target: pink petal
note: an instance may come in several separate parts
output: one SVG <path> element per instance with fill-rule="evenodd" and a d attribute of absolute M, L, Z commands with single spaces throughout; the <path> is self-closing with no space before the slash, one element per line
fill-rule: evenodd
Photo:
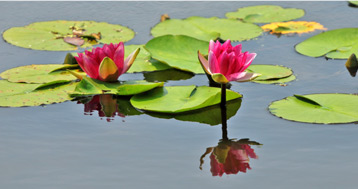
<path fill-rule="evenodd" d="M 210 40 L 209 44 L 209 48 L 208 52 L 213 51 L 215 47 L 215 42 L 212 40 Z"/>
<path fill-rule="evenodd" d="M 140 51 L 140 48 L 137 49 L 133 52 L 125 59 L 123 64 L 123 68 L 122 72 L 118 72 L 120 73 L 120 75 L 127 72 L 130 68 L 135 60 Z"/>
<path fill-rule="evenodd" d="M 236 81 L 240 82 L 251 81 L 249 80 L 253 79 L 259 75 L 255 73 L 243 72 L 237 72 L 239 73 L 234 73 L 228 76 L 227 79 L 230 81 Z"/>
<path fill-rule="evenodd" d="M 229 40 L 225 41 L 221 47 L 221 49 L 227 51 L 228 49 L 231 53 L 232 49 L 231 41 L 228 39 Z"/>
<path fill-rule="evenodd" d="M 118 68 L 119 73 L 122 73 L 123 69 L 124 65 L 123 67 L 124 61 L 124 47 L 123 42 L 120 42 L 116 50 L 115 51 L 114 55 L 113 60 L 117 66 Z"/>
<path fill-rule="evenodd" d="M 223 52 L 218 60 L 220 68 L 219 73 L 223 74 L 225 77 L 227 72 L 228 72 L 229 62 L 229 54 L 228 56 L 227 52 Z"/>
<path fill-rule="evenodd" d="M 103 49 L 103 51 L 106 55 L 108 57 L 113 60 L 114 51 L 111 49 L 110 45 L 105 44 L 102 49 Z M 113 47 L 113 44 L 112 45 Z"/>
<path fill-rule="evenodd" d="M 214 53 L 215 52 L 210 51 L 208 56 L 209 68 L 210 72 L 213 73 L 220 73 L 220 69 L 217 58 L 216 57 Z"/>
<path fill-rule="evenodd" d="M 206 60 L 206 59 L 200 52 L 199 50 L 198 52 L 198 57 L 199 61 L 201 64 L 204 70 L 207 74 L 212 75 L 211 70 L 210 72 L 208 60 Z"/>
<path fill-rule="evenodd" d="M 82 66 L 80 65 L 83 71 L 89 76 L 94 79 L 99 79 L 98 70 L 99 64 L 92 58 L 86 55 L 84 55 L 83 58 L 83 64 Z"/>
<path fill-rule="evenodd" d="M 242 46 L 243 45 L 239 44 L 233 48 L 234 53 L 235 51 L 236 56 L 237 56 L 242 53 Z"/>
<path fill-rule="evenodd" d="M 242 60 L 245 62 L 241 62 L 242 66 L 239 71 L 239 72 L 243 72 L 244 71 L 249 67 L 253 60 L 256 56 L 256 53 L 251 53 L 245 52 L 246 54 L 244 55 L 247 55 L 243 58 L 246 58 Z"/>

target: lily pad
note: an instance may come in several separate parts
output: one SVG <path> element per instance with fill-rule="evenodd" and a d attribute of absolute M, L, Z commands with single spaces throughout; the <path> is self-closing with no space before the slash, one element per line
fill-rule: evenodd
<path fill-rule="evenodd" d="M 57 21 L 36 22 L 23 27 L 14 27 L 7 30 L 2 34 L 5 41 L 16 46 L 38 50 L 61 51 L 76 50 L 78 46 L 69 44 L 64 41 L 64 37 L 72 37 L 79 34 L 85 43 L 79 47 L 83 48 L 102 43 L 117 43 L 120 41 L 128 41 L 134 37 L 135 33 L 129 28 L 119 25 L 110 24 L 105 22 L 85 21 L 77 21 L 55 20 Z M 96 37 L 99 32 L 100 36 Z"/>
<path fill-rule="evenodd" d="M 210 106 L 220 103 L 221 97 L 221 89 L 212 87 L 202 86 L 198 87 L 193 85 L 191 86 L 175 86 L 159 88 L 137 95 L 136 95 L 131 98 L 131 102 L 134 107 L 142 110 L 154 112 L 170 113 L 172 114 L 184 112 L 199 109 Z M 226 90 L 227 94 L 226 97 L 228 101 L 242 97 L 240 94 L 230 90 Z"/>
<path fill-rule="evenodd" d="M 76 87 L 74 91 L 70 92 L 70 96 L 74 97 L 81 96 L 87 96 L 101 94 L 127 95 L 133 95 L 145 92 L 154 88 L 163 86 L 164 83 L 154 83 L 143 81 L 131 81 L 117 82 L 111 83 L 93 79 L 88 77 L 83 77 L 83 78 Z"/>
<path fill-rule="evenodd" d="M 63 102 L 72 99 L 68 96 L 68 92 L 74 89 L 76 85 L 75 83 L 72 83 L 64 85 L 56 85 L 44 87 L 41 87 L 41 84 L 32 84 L 18 83 L 14 83 L 4 80 L 0 80 L 0 107 L 14 107 L 33 106 L 37 106 L 46 104 L 50 104 Z"/>
<path fill-rule="evenodd" d="M 197 55 L 197 51 L 199 50 L 202 52 L 208 52 L 209 42 L 204 41 L 193 38 L 188 36 L 180 35 L 175 36 L 173 35 L 166 35 L 164 36 L 156 37 L 147 42 L 145 47 L 151 54 L 153 58 L 167 64 L 171 67 L 182 70 L 197 73 L 204 73 L 204 72 L 198 60 Z"/>
<path fill-rule="evenodd" d="M 288 82 L 294 81 L 296 78 L 296 76 L 292 74 L 293 75 L 291 75 L 287 77 L 276 79 L 260 80 L 255 80 L 255 79 L 250 82 L 253 82 L 263 84 L 277 84 L 282 86 L 286 86 Z"/>
<path fill-rule="evenodd" d="M 260 5 L 256 6 L 252 6 L 240 8 L 235 12 L 230 12 L 226 13 L 226 17 L 231 18 L 237 19 L 241 19 L 246 22 L 253 23 L 263 23 L 278 22 L 287 21 L 299 18 L 303 16 L 304 16 L 304 10 L 300 9 L 290 8 L 282 8 L 281 6 L 269 5 Z"/>
<path fill-rule="evenodd" d="M 300 43 L 295 46 L 296 51 L 302 54 L 307 56 L 314 57 L 326 56 L 327 58 L 338 59 L 346 59 L 353 53 L 358 54 L 358 28 L 345 28 L 339 29 L 329 31 L 319 34 L 307 39 Z"/>
<path fill-rule="evenodd" d="M 358 96 L 350 94 L 310 94 L 308 95 L 299 95 L 291 96 L 281 100 L 273 102 L 269 107 L 269 111 L 274 115 L 280 117 L 284 119 L 301 122 L 326 124 L 345 123 L 358 122 Z"/>
<path fill-rule="evenodd" d="M 178 19 L 171 19 L 161 22 L 152 28 L 151 33 L 154 37 L 171 34 L 174 35 L 185 35 L 193 37 L 202 40 L 206 41 L 213 40 L 219 38 L 223 40 L 229 39 L 233 41 L 239 41 L 248 40 L 259 36 L 262 34 L 262 30 L 259 26 L 252 24 L 234 20 L 230 19 L 221 19 L 216 17 L 208 18 L 194 16 L 182 20 Z"/>
<path fill-rule="evenodd" d="M 165 82 L 169 80 L 184 80 L 192 78 L 195 75 L 191 72 L 187 72 L 175 69 L 168 69 L 166 70 L 158 71 L 143 73 L 144 78 L 146 81 L 153 82 Z"/>
<path fill-rule="evenodd" d="M 78 79 L 64 69 L 69 69 L 76 68 L 78 67 L 72 65 L 54 64 L 46 64 L 44 65 L 30 65 L 13 68 L 5 71 L 0 74 L 1 78 L 6 79 L 11 82 L 32 83 L 36 83 L 40 84 L 42 83 L 46 83 L 59 80 L 65 80 L 70 81 Z M 81 75 L 85 75 L 85 73 L 76 69 L 77 70 L 71 70 Z"/>
<path fill-rule="evenodd" d="M 264 25 L 262 28 L 265 31 L 270 31 L 271 34 L 292 34 L 299 33 L 297 34 L 303 33 L 307 33 L 312 32 L 316 30 L 327 30 L 322 25 L 316 22 L 298 21 L 292 21 L 288 22 L 277 22 Z"/>
<path fill-rule="evenodd" d="M 348 1 L 350 5 L 357 7 L 358 7 L 358 1 Z"/>
<path fill-rule="evenodd" d="M 222 120 L 221 119 L 221 109 L 220 104 L 219 104 L 207 107 L 196 110 L 181 113 L 177 114 L 170 114 L 151 112 L 147 112 L 148 115 L 155 117 L 167 119 L 174 119 L 184 121 L 197 122 L 212 125 L 216 125 L 221 124 Z M 239 109 L 241 105 L 241 99 L 235 99 L 228 102 L 227 103 L 227 120 L 229 119 L 236 114 Z"/>
<path fill-rule="evenodd" d="M 159 61 L 152 59 L 151 55 L 144 47 L 144 45 L 126 45 L 125 48 L 125 57 L 128 57 L 130 54 L 131 53 L 138 48 L 140 48 L 140 52 L 137 56 L 134 62 L 131 67 L 127 72 L 127 73 L 140 72 L 147 72 L 154 71 L 165 70 L 171 68 L 170 66 Z"/>
<path fill-rule="evenodd" d="M 286 67 L 277 65 L 250 65 L 247 69 L 248 72 L 257 73 L 262 74 L 253 80 L 258 81 L 277 79 L 284 78 L 289 76 L 293 74 L 292 70 Z"/>

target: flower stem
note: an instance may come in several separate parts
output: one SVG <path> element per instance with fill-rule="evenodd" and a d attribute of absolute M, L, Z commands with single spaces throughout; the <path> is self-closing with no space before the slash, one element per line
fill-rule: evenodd
<path fill-rule="evenodd" d="M 227 126 L 227 115 L 226 98 L 226 84 L 221 84 L 221 113 L 222 129 L 222 140 L 226 141 L 227 139 L 228 141 Z"/>

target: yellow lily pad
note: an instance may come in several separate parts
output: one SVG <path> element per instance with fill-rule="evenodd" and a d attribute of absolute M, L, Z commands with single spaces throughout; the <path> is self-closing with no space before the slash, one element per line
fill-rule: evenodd
<path fill-rule="evenodd" d="M 287 22 L 276 22 L 268 24 L 262 26 L 262 29 L 266 32 L 270 31 L 271 34 L 286 34 L 303 33 L 307 33 L 312 32 L 316 30 L 327 30 L 324 26 L 319 23 L 315 22 L 301 21 L 291 21 Z"/>

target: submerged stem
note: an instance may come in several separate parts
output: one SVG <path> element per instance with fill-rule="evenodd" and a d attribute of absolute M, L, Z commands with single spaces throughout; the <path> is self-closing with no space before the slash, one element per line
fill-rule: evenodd
<path fill-rule="evenodd" d="M 226 84 L 221 84 L 221 111 L 222 127 L 222 140 L 228 140 L 227 127 L 227 115 L 226 98 Z"/>

